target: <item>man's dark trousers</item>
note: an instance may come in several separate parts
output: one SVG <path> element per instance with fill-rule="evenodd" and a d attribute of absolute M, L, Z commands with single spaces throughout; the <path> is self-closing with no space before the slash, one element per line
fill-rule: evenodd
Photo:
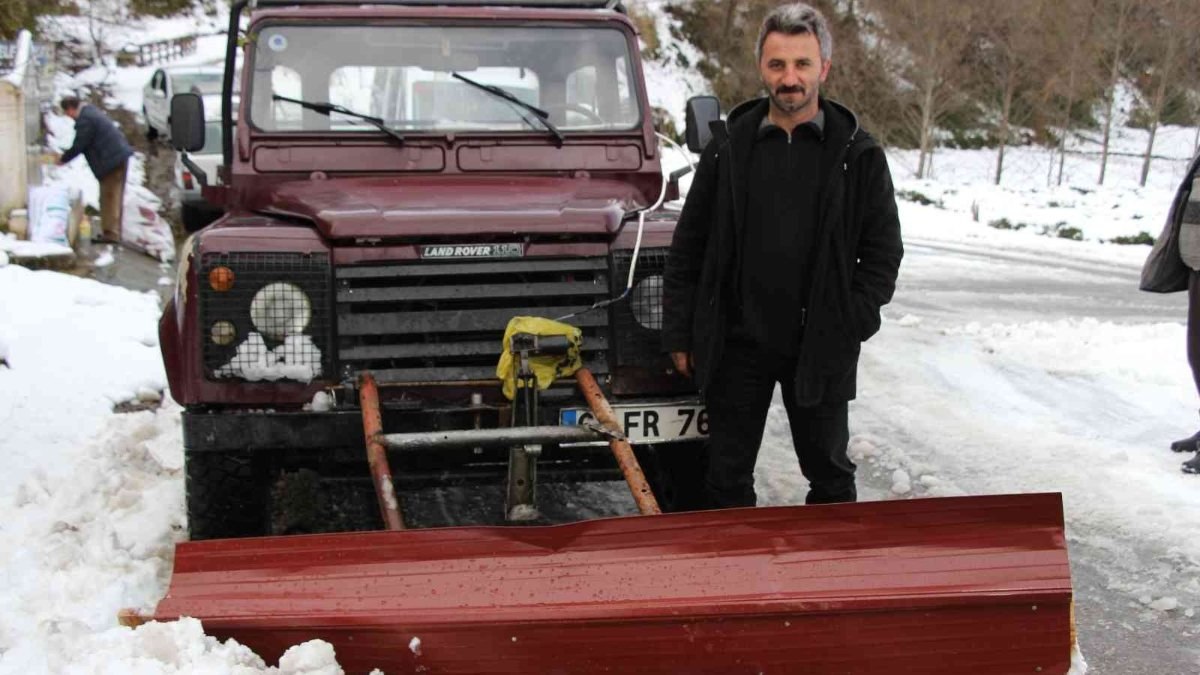
<path fill-rule="evenodd" d="M 1188 281 L 1187 351 L 1188 358 L 1197 392 L 1200 392 L 1200 271 L 1191 270 L 1189 274 Z"/>
<path fill-rule="evenodd" d="M 730 335 L 706 396 L 710 430 L 709 447 L 709 466 L 706 482 L 711 508 L 756 506 L 753 474 L 775 385 L 780 383 L 794 443 L 802 472 L 811 485 L 806 504 L 856 502 L 855 465 L 847 456 L 848 432 L 848 404 L 843 402 L 804 407 L 796 404 L 793 382 L 796 371 L 796 358 L 772 353 L 746 337 Z"/>

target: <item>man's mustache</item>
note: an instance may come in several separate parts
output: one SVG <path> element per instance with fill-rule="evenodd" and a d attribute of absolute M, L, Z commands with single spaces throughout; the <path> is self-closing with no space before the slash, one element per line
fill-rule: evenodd
<path fill-rule="evenodd" d="M 800 94 L 804 93 L 804 87 L 797 85 L 790 86 L 784 86 L 778 87 L 775 91 L 776 95 L 795 93 Z"/>

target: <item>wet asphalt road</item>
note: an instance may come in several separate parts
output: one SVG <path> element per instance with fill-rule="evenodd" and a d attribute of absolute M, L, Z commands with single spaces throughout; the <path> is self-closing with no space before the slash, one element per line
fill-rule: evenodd
<path fill-rule="evenodd" d="M 1122 323 L 1182 322 L 1186 316 L 1186 296 L 1181 293 L 1164 295 L 1141 292 L 1137 288 L 1140 270 L 1134 266 L 1082 259 L 1054 253 L 1008 252 L 989 245 L 913 239 L 906 241 L 906 256 L 894 303 L 887 308 L 891 317 L 911 313 L 927 320 L 959 324 L 969 321 L 1012 323 L 1086 317 Z M 1134 550 L 1116 540 L 1109 551 L 1072 537 L 1069 543 L 1079 638 L 1091 675 L 1192 675 L 1200 673 L 1200 632 L 1196 618 L 1153 611 L 1119 587 L 1133 566 L 1148 570 L 1163 564 L 1163 552 Z M 1178 596 L 1184 607 L 1195 601 L 1184 588 L 1162 588 L 1164 592 Z"/>

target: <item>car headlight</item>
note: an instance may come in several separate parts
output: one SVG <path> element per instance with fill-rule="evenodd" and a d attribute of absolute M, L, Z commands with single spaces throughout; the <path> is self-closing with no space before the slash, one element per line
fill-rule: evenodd
<path fill-rule="evenodd" d="M 276 341 L 283 341 L 288 335 L 301 335 L 308 326 L 312 318 L 312 302 L 306 293 L 297 285 L 284 282 L 276 282 L 265 286 L 256 293 L 252 300 L 250 310 L 251 319 L 256 329 L 265 336 Z"/>
<path fill-rule="evenodd" d="M 632 292 L 630 300 L 631 307 L 635 320 L 644 328 L 651 330 L 661 330 L 663 326 L 663 309 L 662 305 L 663 287 L 663 275 L 652 275 L 644 278 L 636 284 Z"/>

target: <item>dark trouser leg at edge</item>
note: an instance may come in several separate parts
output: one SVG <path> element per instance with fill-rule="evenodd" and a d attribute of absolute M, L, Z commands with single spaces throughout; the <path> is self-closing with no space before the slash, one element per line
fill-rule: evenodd
<path fill-rule="evenodd" d="M 825 404 L 809 407 L 802 407 L 795 405 L 791 386 L 784 385 L 784 401 L 788 414 L 795 450 L 800 463 L 801 471 L 811 484 L 806 500 L 806 504 L 824 504 L 856 501 L 855 466 L 847 454 L 849 436 L 848 425 L 848 406 L 846 402 Z"/>
<path fill-rule="evenodd" d="M 725 508 L 756 505 L 753 473 L 776 380 L 776 364 L 752 344 L 730 339 L 705 397 L 710 424 L 709 463 L 706 485 L 711 508 Z"/>
<path fill-rule="evenodd" d="M 1198 393 L 1200 393 L 1200 272 L 1192 271 L 1189 276 L 1188 295 L 1187 354 L 1193 377 Z M 1191 437 L 1172 443 L 1172 450 L 1183 452 L 1200 449 L 1200 430 Z M 1200 473 L 1200 452 L 1197 456 L 1183 464 L 1183 471 L 1187 473 Z"/>

